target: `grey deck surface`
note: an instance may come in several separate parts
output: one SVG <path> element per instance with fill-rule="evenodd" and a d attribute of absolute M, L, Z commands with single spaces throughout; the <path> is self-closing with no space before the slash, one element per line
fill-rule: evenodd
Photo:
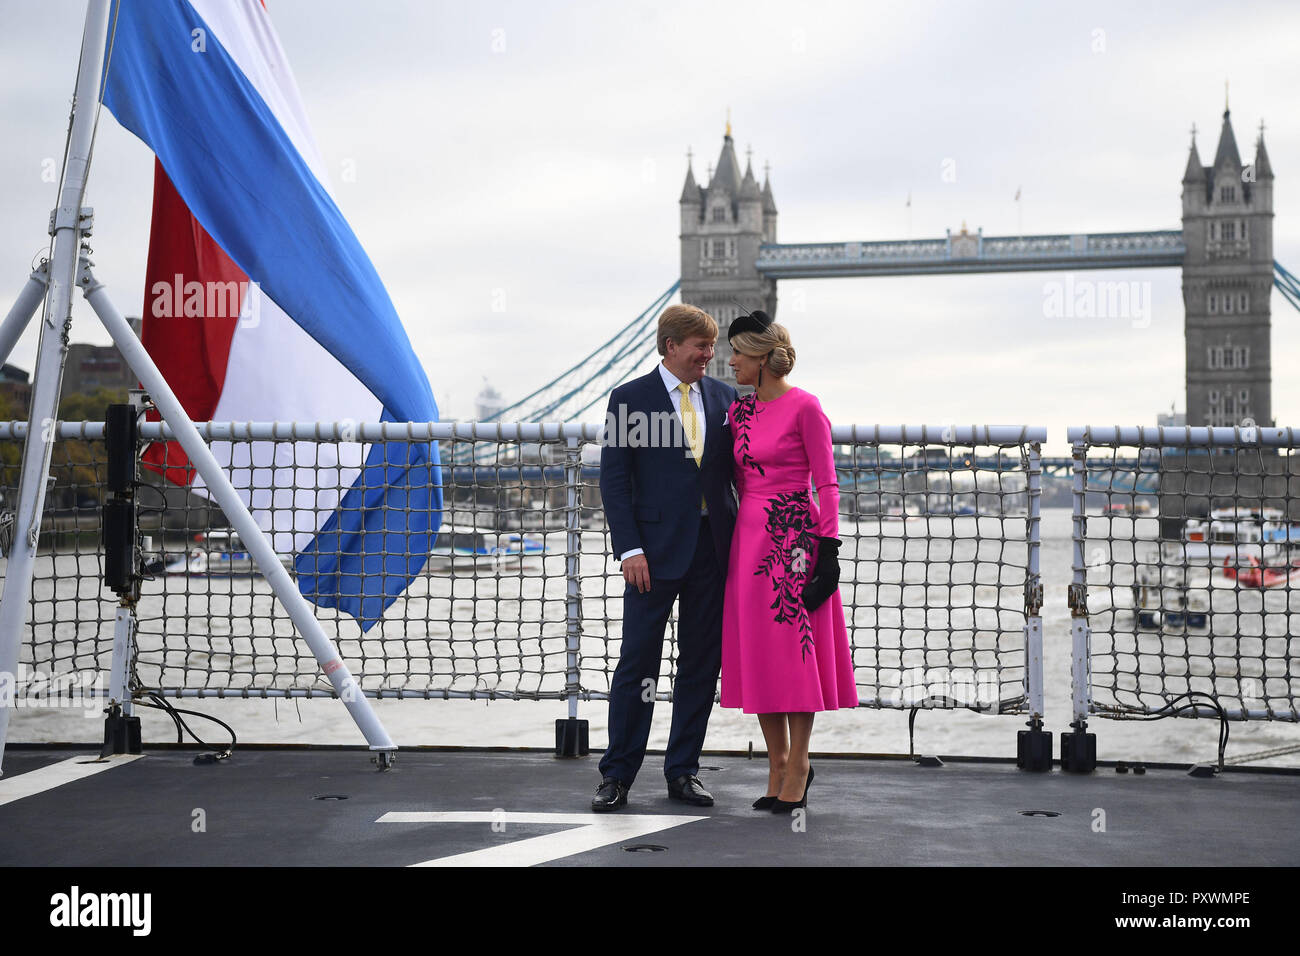
<path fill-rule="evenodd" d="M 902 865 L 1293 866 L 1300 858 L 1300 775 L 1234 772 L 1197 780 L 1176 769 L 1150 769 L 1142 777 L 1102 768 L 1092 775 L 1030 774 L 1002 762 L 951 762 L 941 768 L 919 767 L 906 760 L 814 758 L 816 775 L 801 833 L 786 819 L 749 808 L 766 784 L 766 760 L 706 755 L 700 777 L 716 798 L 715 808 L 698 809 L 668 800 L 654 755 L 648 757 L 625 812 L 588 815 L 599 826 L 624 815 L 678 815 L 704 818 L 641 836 L 613 837 L 600 847 L 548 860 L 550 865 Z M 153 751 L 132 763 L 0 806 L 0 864 L 42 866 L 407 865 L 576 829 L 575 822 L 455 822 L 377 823 L 389 811 L 451 811 L 586 814 L 598 777 L 595 756 L 564 761 L 538 752 L 401 751 L 391 772 L 378 773 L 363 750 L 244 750 L 216 765 L 194 766 L 193 752 Z M 90 747 L 83 751 L 11 748 L 5 757 L 4 780 L 56 761 L 93 758 Z M 193 832 L 194 810 L 203 809 L 207 832 Z M 1022 810 L 1056 810 L 1057 817 L 1024 817 Z M 664 851 L 628 852 L 632 844 L 655 844 Z M 1094 831 L 1097 810 L 1104 811 L 1105 832 Z M 345 800 L 317 800 L 321 795 L 346 795 Z"/>

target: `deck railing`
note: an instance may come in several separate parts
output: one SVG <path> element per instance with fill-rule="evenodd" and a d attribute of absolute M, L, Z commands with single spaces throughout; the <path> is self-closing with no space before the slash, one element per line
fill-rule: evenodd
<path fill-rule="evenodd" d="M 1073 617 L 1072 674 L 1074 720 L 1094 715 L 1125 720 L 1159 714 L 1296 721 L 1300 686 L 1300 560 L 1300 456 L 1294 455 L 1300 435 L 1291 429 L 1244 427 L 1210 428 L 1070 428 L 1074 456 L 1073 565 L 1070 605 Z M 1155 477 L 1157 507 L 1144 510 Z"/>
<path fill-rule="evenodd" d="M 1043 715 L 1043 604 L 1068 605 L 1072 616 L 1072 721 L 1082 727 L 1091 718 L 1135 719 L 1159 715 L 1293 721 L 1300 719 L 1300 558 L 1300 434 L 1271 428 L 1073 428 L 1073 584 L 1045 595 L 1040 572 L 1041 427 L 848 426 L 832 428 L 841 490 L 841 591 L 862 707 Z M 573 424 L 344 424 L 203 424 L 217 456 L 245 464 L 235 477 L 289 564 L 294 562 L 291 504 L 342 497 L 368 444 L 380 441 L 439 442 L 444 503 L 437 545 L 421 573 L 368 631 L 345 612 L 316 611 L 368 697 L 552 700 L 576 703 L 606 698 L 619 653 L 624 582 L 612 557 L 599 494 L 600 426 Z M 132 646 L 118 649 L 136 696 L 247 698 L 329 697 L 334 691 L 262 578 L 232 543 L 222 517 L 201 493 L 186 491 L 143 467 L 136 497 L 142 536 L 154 568 L 128 609 L 137 623 Z M 52 479 L 22 650 L 23 669 L 40 680 L 43 696 L 106 694 L 122 601 L 104 586 L 100 516 L 106 460 L 102 423 L 52 425 Z M 0 552 L 15 529 L 10 515 L 26 423 L 0 423 Z M 145 424 L 140 437 L 148 459 L 186 469 L 185 462 L 163 460 L 166 426 Z M 670 619 L 657 699 L 671 700 L 675 662 L 675 619 Z"/>
<path fill-rule="evenodd" d="M 289 506 L 322 497 L 339 500 L 353 478 L 346 467 L 374 440 L 440 443 L 444 503 L 438 544 L 425 569 L 368 631 L 347 614 L 323 609 L 316 612 L 366 694 L 376 698 L 555 699 L 571 702 L 606 698 L 619 649 L 624 582 L 613 558 L 599 498 L 600 426 L 576 424 L 206 424 L 200 427 L 219 459 L 244 463 L 235 480 L 289 563 L 295 534 Z M 1039 428 L 964 426 L 836 426 L 833 431 L 841 489 L 841 590 L 862 706 L 1042 714 L 1042 587 L 1039 575 Z M 136 493 L 141 529 L 156 564 L 132 608 L 137 624 L 129 678 L 135 694 L 242 698 L 329 696 L 333 690 L 264 582 L 237 549 L 204 496 L 187 492 L 141 469 L 143 487 Z M 43 533 L 22 660 L 37 671 L 108 670 L 112 658 L 117 597 L 103 586 L 98 504 L 104 499 L 104 425 L 64 422 L 54 428 L 53 487 Z M 11 503 L 25 424 L 0 425 L 0 493 Z M 657 697 L 670 700 L 675 666 L 675 620 L 671 620 Z M 141 426 L 145 443 L 170 435 L 159 423 Z M 160 441 L 147 458 L 185 470 L 184 461 L 162 460 Z"/>

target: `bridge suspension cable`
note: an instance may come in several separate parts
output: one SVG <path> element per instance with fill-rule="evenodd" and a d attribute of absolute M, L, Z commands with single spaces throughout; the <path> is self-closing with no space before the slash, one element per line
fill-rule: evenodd
<path fill-rule="evenodd" d="M 1300 280 L 1274 259 L 1274 285 L 1288 302 L 1300 312 Z"/>
<path fill-rule="evenodd" d="M 486 420 L 493 421 L 577 421 L 596 404 L 606 399 L 610 390 L 637 368 L 655 346 L 658 315 L 679 288 L 681 281 L 676 281 L 649 306 L 649 307 L 590 354 L 556 378 Z"/>
<path fill-rule="evenodd" d="M 680 288 L 678 279 L 639 315 L 617 331 L 605 342 L 566 371 L 514 403 L 489 416 L 484 416 L 483 421 L 540 422 L 565 422 L 582 421 L 592 410 L 606 401 L 611 390 L 637 372 L 648 358 L 657 351 L 656 335 L 658 316 Z"/>
<path fill-rule="evenodd" d="M 605 342 L 570 368 L 542 386 L 493 415 L 483 417 L 485 421 L 539 422 L 544 421 L 579 421 L 607 398 L 610 391 L 636 371 L 655 350 L 655 334 L 658 315 L 681 286 L 678 279 L 641 313 L 617 331 Z M 1294 308 L 1300 311 L 1300 279 L 1274 260 L 1274 285 Z"/>

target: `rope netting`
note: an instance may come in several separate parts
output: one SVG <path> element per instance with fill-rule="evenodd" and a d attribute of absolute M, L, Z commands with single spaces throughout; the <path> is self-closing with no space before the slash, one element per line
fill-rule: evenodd
<path fill-rule="evenodd" d="M 599 426 L 416 425 L 422 436 L 392 425 L 202 426 L 219 460 L 236 463 L 236 485 L 292 570 L 305 502 L 339 501 L 357 479 L 368 440 L 439 440 L 442 461 L 443 507 L 436 544 L 421 572 L 368 631 L 347 613 L 317 607 L 317 615 L 365 692 L 380 697 L 532 699 L 605 699 L 619 654 L 624 582 L 614 559 L 599 495 Z M 967 708 L 1006 713 L 1027 710 L 1026 606 L 1037 586 L 1037 436 L 1026 429 L 908 429 L 850 426 L 833 429 L 841 491 L 841 591 L 863 707 Z M 329 696 L 330 684 L 218 508 L 195 486 L 189 463 L 160 441 L 151 453 L 179 484 L 143 467 L 136 501 L 148 572 L 136 605 L 135 690 L 198 696 Z M 117 596 L 104 587 L 99 507 L 106 496 L 103 425 L 65 422 L 58 429 L 22 658 L 34 668 L 109 668 Z M 0 426 L 0 493 L 12 508 L 24 425 Z M 675 613 L 669 623 L 658 696 L 670 700 L 675 662 Z"/>
<path fill-rule="evenodd" d="M 1075 462 L 1074 587 L 1084 586 L 1090 640 L 1085 702 L 1089 712 L 1119 718 L 1168 711 L 1173 703 L 1188 701 L 1198 705 L 1178 712 L 1181 717 L 1212 714 L 1211 701 L 1230 718 L 1298 720 L 1297 696 L 1300 691 L 1300 619 L 1300 465 L 1289 429 L 1231 428 L 1071 429 Z"/>
<path fill-rule="evenodd" d="M 975 440 L 959 446 L 957 435 L 940 435 L 894 444 L 882 441 L 852 442 L 839 463 L 843 499 L 849 502 L 850 513 L 841 515 L 841 586 L 862 705 L 885 707 L 962 707 L 1004 713 L 1027 710 L 1026 632 L 1027 602 L 1037 584 L 1037 501 L 1030 498 L 1031 474 L 1037 474 L 1037 451 L 1027 440 L 999 443 Z M 836 429 L 836 439 L 865 433 L 862 429 Z"/>

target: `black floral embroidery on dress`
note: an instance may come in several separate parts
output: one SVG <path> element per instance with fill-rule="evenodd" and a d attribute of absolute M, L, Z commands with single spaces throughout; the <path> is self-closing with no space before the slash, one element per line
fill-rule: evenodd
<path fill-rule="evenodd" d="M 759 475 L 765 475 L 764 467 L 749 454 L 750 432 L 750 427 L 758 411 L 755 395 L 751 394 L 738 400 L 733 420 L 736 427 L 736 447 L 740 452 L 742 464 L 757 471 Z"/>
<path fill-rule="evenodd" d="M 773 620 L 777 623 L 794 623 L 800 631 L 801 659 L 805 660 L 814 646 L 809 615 L 802 601 L 802 591 L 807 578 L 815 540 L 809 491 L 805 490 L 778 494 L 768 500 L 766 530 L 773 545 L 753 574 L 768 576 L 776 596 L 770 606 L 776 613 Z"/>

